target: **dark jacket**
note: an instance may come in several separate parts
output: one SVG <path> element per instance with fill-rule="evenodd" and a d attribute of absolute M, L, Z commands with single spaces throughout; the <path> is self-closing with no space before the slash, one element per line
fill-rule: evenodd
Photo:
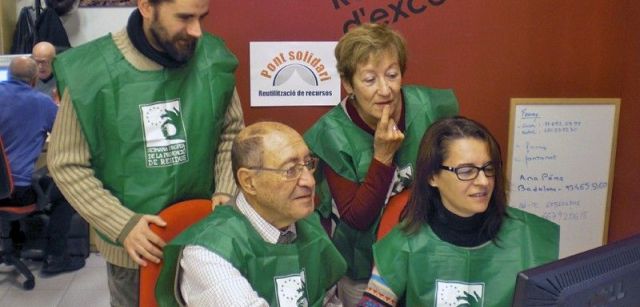
<path fill-rule="evenodd" d="M 70 48 L 70 43 L 66 31 L 58 15 L 54 9 L 46 8 L 39 17 L 36 23 L 36 42 L 45 41 L 49 42 L 55 46 L 57 50 Z"/>
<path fill-rule="evenodd" d="M 36 13 L 34 7 L 23 7 L 20 12 L 13 38 L 12 46 L 10 50 L 11 54 L 26 54 L 31 53 L 33 46 L 35 42 L 35 18 Z"/>

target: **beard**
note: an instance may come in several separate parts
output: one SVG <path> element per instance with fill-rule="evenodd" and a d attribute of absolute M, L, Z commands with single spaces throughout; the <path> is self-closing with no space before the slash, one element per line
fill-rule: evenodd
<path fill-rule="evenodd" d="M 170 37 L 165 27 L 158 22 L 157 18 L 151 23 L 150 30 L 152 35 L 159 46 L 161 48 L 175 60 L 179 62 L 186 62 L 194 55 L 197 39 L 185 34 L 178 33 L 172 37 Z"/>

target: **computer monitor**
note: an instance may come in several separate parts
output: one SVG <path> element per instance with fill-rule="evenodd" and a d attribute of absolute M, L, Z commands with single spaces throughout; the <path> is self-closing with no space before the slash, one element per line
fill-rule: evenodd
<path fill-rule="evenodd" d="M 0 81 L 4 81 L 8 79 L 8 69 L 5 67 L 0 67 Z"/>
<path fill-rule="evenodd" d="M 553 262 L 520 272 L 517 277 L 513 307 L 531 306 L 640 306 L 640 234 L 632 237 Z"/>
<path fill-rule="evenodd" d="M 0 55 L 0 81 L 4 81 L 8 79 L 8 71 L 9 65 L 12 59 L 16 57 L 23 56 L 30 56 L 30 54 L 12 54 L 8 55 Z"/>

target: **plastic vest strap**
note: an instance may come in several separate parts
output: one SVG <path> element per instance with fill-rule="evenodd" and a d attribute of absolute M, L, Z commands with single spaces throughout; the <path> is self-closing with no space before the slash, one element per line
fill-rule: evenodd
<path fill-rule="evenodd" d="M 347 115 L 342 106 L 338 105 L 331 110 L 307 131 L 304 137 L 312 152 L 341 176 L 356 183 L 363 182 L 373 158 L 373 136 L 356 126 Z M 441 90 L 415 86 L 403 86 L 403 93 L 405 109 L 405 138 L 394 158 L 394 163 L 402 177 L 393 180 L 402 182 L 390 195 L 398 193 L 412 182 L 417 153 L 421 138 L 428 127 L 435 121 L 441 118 L 456 115 L 458 111 L 457 100 L 451 90 Z M 338 249 L 345 258 L 348 264 L 347 276 L 355 280 L 364 280 L 370 277 L 372 265 L 371 246 L 375 240 L 375 234 L 379 219 L 366 231 L 355 230 L 345 223 L 338 223 L 333 239 Z M 320 201 L 317 209 L 324 218 L 329 217 L 332 209 L 332 198 L 322 170 L 316 171 L 317 191 Z"/>
<path fill-rule="evenodd" d="M 172 294 L 177 290 L 175 279 L 179 254 L 185 245 L 197 245 L 205 247 L 230 262 L 247 279 L 259 296 L 268 301 L 271 306 L 278 306 L 277 288 L 278 278 L 304 273 L 304 290 L 310 306 L 321 306 L 326 291 L 344 275 L 346 264 L 325 233 L 316 214 L 296 222 L 297 238 L 292 244 L 271 244 L 264 241 L 245 217 L 230 206 L 217 207 L 213 214 L 187 230 L 164 248 L 163 257 L 165 262 L 156 289 L 156 295 L 161 306 L 176 306 L 177 302 Z"/>
<path fill-rule="evenodd" d="M 374 246 L 375 262 L 381 277 L 399 298 L 405 297 L 407 306 L 439 306 L 444 303 L 458 306 L 466 303 L 470 306 L 511 306 L 517 272 L 558 259 L 559 225 L 514 208 L 508 208 L 509 217 L 505 219 L 498 235 L 498 244 L 491 242 L 476 248 L 462 248 L 445 242 L 439 239 L 427 225 L 417 233 L 408 237 L 398 226 Z"/>
<path fill-rule="evenodd" d="M 238 61 L 218 38 L 205 34 L 200 39 L 193 58 L 183 67 L 175 69 L 163 69 L 156 71 L 140 71 L 131 66 L 118 49 L 110 35 L 61 54 L 54 63 L 59 89 L 68 88 L 77 116 L 90 149 L 92 167 L 104 186 L 128 208 L 138 213 L 155 214 L 165 206 L 183 199 L 210 198 L 215 188 L 213 172 L 216 153 L 225 113 L 232 96 L 235 85 L 234 72 Z"/>

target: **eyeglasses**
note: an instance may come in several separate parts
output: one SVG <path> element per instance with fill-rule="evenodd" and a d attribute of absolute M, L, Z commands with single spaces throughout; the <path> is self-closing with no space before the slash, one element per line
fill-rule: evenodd
<path fill-rule="evenodd" d="M 34 58 L 34 62 L 35 61 L 37 65 L 47 65 L 51 64 L 51 61 L 49 60 L 35 60 Z"/>
<path fill-rule="evenodd" d="M 252 170 L 264 171 L 279 172 L 282 176 L 284 180 L 295 180 L 299 179 L 302 174 L 304 168 L 313 173 L 316 169 L 318 165 L 319 159 L 316 157 L 310 157 L 309 159 L 301 163 L 298 163 L 291 167 L 284 169 L 263 168 L 253 167 L 246 167 Z"/>
<path fill-rule="evenodd" d="M 467 165 L 459 167 L 453 167 L 442 165 L 440 167 L 441 169 L 449 171 L 454 172 L 459 180 L 464 181 L 470 181 L 476 179 L 478 176 L 480 171 L 483 171 L 486 177 L 494 177 L 496 174 L 496 169 L 493 163 L 490 162 L 481 167 L 471 165 Z"/>

